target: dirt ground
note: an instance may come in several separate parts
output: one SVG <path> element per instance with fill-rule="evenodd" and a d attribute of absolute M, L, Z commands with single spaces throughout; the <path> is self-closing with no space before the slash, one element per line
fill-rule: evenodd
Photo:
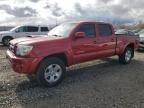
<path fill-rule="evenodd" d="M 120 65 L 118 62 L 117 57 L 113 57 L 94 61 L 70 67 L 68 70 L 66 77 L 63 82 L 59 85 L 53 88 L 45 88 L 38 85 L 34 78 L 31 82 L 24 74 L 18 74 L 12 71 L 7 59 L 5 57 L 5 52 L 7 48 L 0 46 L 0 108 L 144 108 L 144 52 L 135 52 L 135 57 L 132 62 L 128 65 Z"/>

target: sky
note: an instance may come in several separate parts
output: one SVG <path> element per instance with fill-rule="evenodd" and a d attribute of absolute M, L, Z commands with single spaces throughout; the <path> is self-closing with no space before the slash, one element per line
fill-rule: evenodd
<path fill-rule="evenodd" d="M 144 15 L 144 1 L 142 0 L 141 1 L 135 0 L 0 0 L 0 25 L 11 25 L 30 24 L 54 25 L 64 22 L 82 20 L 98 21 L 102 21 L 109 22 L 115 24 L 123 24 L 132 23 L 136 22 L 143 21 Z"/>

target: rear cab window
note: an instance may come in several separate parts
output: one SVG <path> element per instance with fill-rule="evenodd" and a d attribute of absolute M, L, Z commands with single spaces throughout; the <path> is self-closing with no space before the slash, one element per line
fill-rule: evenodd
<path fill-rule="evenodd" d="M 77 31 L 78 32 L 84 32 L 86 34 L 86 38 L 92 38 L 96 36 L 95 25 L 96 24 L 84 24 L 80 25 L 80 26 Z"/>
<path fill-rule="evenodd" d="M 100 36 L 105 37 L 113 35 L 112 29 L 110 25 L 108 24 L 98 24 L 99 34 Z"/>
<path fill-rule="evenodd" d="M 49 31 L 48 27 L 41 27 L 40 30 L 42 32 L 48 32 Z"/>

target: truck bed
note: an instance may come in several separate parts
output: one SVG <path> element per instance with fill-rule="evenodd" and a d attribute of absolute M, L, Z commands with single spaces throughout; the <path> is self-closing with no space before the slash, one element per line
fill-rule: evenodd
<path fill-rule="evenodd" d="M 122 34 L 124 35 L 120 34 L 122 35 L 117 34 L 116 37 L 117 38 L 116 41 L 117 39 L 116 46 L 116 50 L 117 54 L 121 52 L 123 52 L 124 49 L 122 49 L 126 47 L 124 45 L 128 46 L 126 45 L 129 43 L 133 43 L 134 48 L 138 48 L 139 46 L 139 36 L 137 35 L 128 35 Z"/>

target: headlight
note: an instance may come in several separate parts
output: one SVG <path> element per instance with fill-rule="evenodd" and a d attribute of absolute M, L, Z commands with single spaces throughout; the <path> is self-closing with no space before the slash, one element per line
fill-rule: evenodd
<path fill-rule="evenodd" d="M 27 55 L 32 51 L 33 47 L 34 46 L 30 45 L 18 44 L 16 50 L 16 55 L 25 56 Z"/>

